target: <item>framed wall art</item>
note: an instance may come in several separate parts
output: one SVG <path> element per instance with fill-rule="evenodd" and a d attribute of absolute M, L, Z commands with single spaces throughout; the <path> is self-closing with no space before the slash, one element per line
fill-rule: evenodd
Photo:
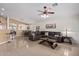
<path fill-rule="evenodd" d="M 46 29 L 55 29 L 56 28 L 56 24 L 46 24 Z"/>

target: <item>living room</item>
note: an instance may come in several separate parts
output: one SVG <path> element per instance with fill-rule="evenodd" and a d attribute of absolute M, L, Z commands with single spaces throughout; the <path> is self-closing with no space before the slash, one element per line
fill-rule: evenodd
<path fill-rule="evenodd" d="M 0 55 L 27 55 L 25 56 L 30 55 L 40 55 L 38 56 L 43 55 L 41 56 L 46 55 L 44 56 L 49 55 L 53 55 L 57 56 L 57 55 L 61 56 L 66 55 L 79 55 L 78 48 L 79 50 L 79 33 L 78 35 L 79 31 L 79 3 L 0 3 L 0 42 L 1 46 L 0 48 L 2 53 L 0 53 Z M 45 41 L 45 45 L 41 45 L 39 44 L 40 42 L 44 43 Z M 16 31 L 16 34 L 14 34 L 10 31 Z M 54 39 L 54 41 L 50 41 L 52 40 Z M 23 52 L 20 51 L 22 50 Z M 19 53 L 16 53 L 17 52 Z M 42 53 L 43 52 L 45 53 Z"/>

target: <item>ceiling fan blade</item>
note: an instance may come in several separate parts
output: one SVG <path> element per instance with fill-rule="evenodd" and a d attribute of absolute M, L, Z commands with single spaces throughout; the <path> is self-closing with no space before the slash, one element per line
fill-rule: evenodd
<path fill-rule="evenodd" d="M 56 12 L 48 12 L 48 14 L 54 14 Z"/>

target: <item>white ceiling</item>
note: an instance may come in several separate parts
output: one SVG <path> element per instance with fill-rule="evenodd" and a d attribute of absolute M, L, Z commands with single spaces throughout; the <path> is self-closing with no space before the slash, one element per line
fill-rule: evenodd
<path fill-rule="evenodd" d="M 32 23 L 30 22 L 37 22 L 41 20 L 39 19 L 44 19 L 39 16 L 41 15 L 37 15 L 40 13 L 36 11 L 39 10 L 43 10 L 43 6 L 49 6 L 47 7 L 51 8 L 52 11 L 55 11 L 55 14 L 53 15 L 49 15 L 51 16 L 47 19 L 58 19 L 59 17 L 62 18 L 72 17 L 76 17 L 79 16 L 79 4 L 77 3 L 59 3 L 58 6 L 54 6 L 53 8 L 52 4 L 47 4 L 49 3 L 45 4 L 47 3 L 42 4 L 44 3 L 0 3 L 0 8 L 5 8 L 5 10 L 4 14 L 6 15 L 7 14 L 12 18 L 23 19 L 20 21 L 28 22 Z"/>

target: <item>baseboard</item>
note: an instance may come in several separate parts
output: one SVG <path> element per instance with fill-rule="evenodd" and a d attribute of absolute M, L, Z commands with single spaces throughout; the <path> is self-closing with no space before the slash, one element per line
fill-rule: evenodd
<path fill-rule="evenodd" d="M 1 42 L 0 45 L 10 42 L 8 41 L 4 41 L 6 42 Z"/>

